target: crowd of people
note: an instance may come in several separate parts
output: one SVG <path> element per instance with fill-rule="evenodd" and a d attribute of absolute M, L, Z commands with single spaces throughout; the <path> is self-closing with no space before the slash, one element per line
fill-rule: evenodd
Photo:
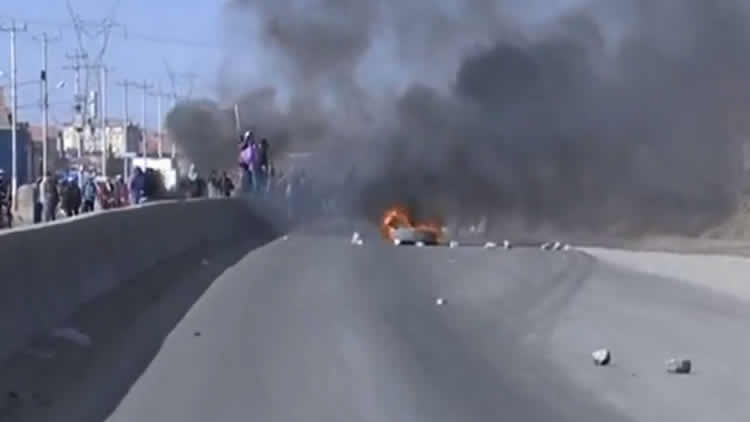
<path fill-rule="evenodd" d="M 127 182 L 120 174 L 114 178 L 102 177 L 92 169 L 59 173 L 48 173 L 34 183 L 34 223 L 53 221 L 61 217 L 71 217 L 101 209 L 112 209 L 169 197 L 161 174 L 157 170 L 135 167 L 131 178 Z M 206 179 L 201 175 L 195 165 L 191 166 L 186 176 L 178 180 L 176 195 L 186 198 L 224 198 L 243 195 L 287 202 L 289 210 L 300 208 L 298 203 L 307 203 L 305 192 L 309 189 L 306 176 L 302 173 L 287 175 L 276 169 L 271 159 L 271 145 L 265 137 L 257 141 L 254 132 L 248 131 L 242 135 L 239 143 L 238 166 L 236 170 L 211 171 Z M 0 223 L 0 227 L 10 227 L 12 223 L 11 191 L 2 169 L 0 169 Z"/>
<path fill-rule="evenodd" d="M 61 175 L 49 173 L 37 180 L 34 189 L 34 222 L 54 221 L 60 216 L 72 217 L 80 214 L 93 212 L 99 203 L 100 209 L 109 209 L 127 206 L 131 203 L 129 187 L 121 175 L 113 179 L 97 177 L 96 172 L 90 171 L 79 174 L 71 174 Z"/>

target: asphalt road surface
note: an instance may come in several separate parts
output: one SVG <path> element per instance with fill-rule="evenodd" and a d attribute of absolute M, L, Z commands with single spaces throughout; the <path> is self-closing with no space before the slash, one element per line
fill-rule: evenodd
<path fill-rule="evenodd" d="M 291 234 L 247 255 L 219 276 L 168 336 L 126 394 L 124 390 L 107 413 L 109 421 L 205 422 L 209 421 L 519 421 L 746 421 L 750 411 L 750 366 L 743 361 L 750 351 L 748 304 L 694 284 L 638 273 L 611 265 L 582 252 L 544 252 L 537 249 L 489 250 L 478 248 L 396 248 L 365 233 L 365 246 L 352 247 L 347 236 L 308 232 Z M 58 405 L 60 420 L 97 420 L 94 412 L 71 412 L 71 398 L 50 405 L 48 415 L 52 421 Z M 685 376 L 666 374 L 664 363 L 670 357 L 691 357 L 696 372 Z M 601 346 L 613 350 L 613 366 L 602 368 L 593 366 L 590 353 Z M 97 400 L 96 382 L 92 381 L 78 407 Z M 125 366 L 129 358 L 124 352 L 115 361 Z M 442 307 L 436 304 L 437 297 L 446 299 Z"/>

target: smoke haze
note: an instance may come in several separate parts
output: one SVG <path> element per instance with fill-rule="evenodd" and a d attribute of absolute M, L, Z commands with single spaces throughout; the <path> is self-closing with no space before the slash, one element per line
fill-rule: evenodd
<path fill-rule="evenodd" d="M 407 203 L 422 213 L 472 216 L 489 213 L 497 221 L 521 221 L 529 227 L 548 224 L 570 229 L 620 227 L 627 231 L 694 231 L 729 212 L 739 188 L 742 161 L 735 127 L 747 109 L 750 36 L 747 10 L 739 0 L 710 1 L 700 0 L 463 1 L 233 0 L 224 5 L 226 60 L 219 71 L 220 97 L 226 104 L 241 103 L 242 119 L 272 141 L 275 151 L 325 151 L 320 167 L 351 178 L 346 189 L 355 206 L 376 214 L 391 202 Z M 216 105 L 184 104 L 172 112 L 167 122 L 187 153 L 204 167 L 231 166 L 236 152 L 233 116 Z"/>

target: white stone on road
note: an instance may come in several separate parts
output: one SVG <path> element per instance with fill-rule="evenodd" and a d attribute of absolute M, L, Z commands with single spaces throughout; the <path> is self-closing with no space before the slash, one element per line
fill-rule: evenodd
<path fill-rule="evenodd" d="M 610 363 L 611 359 L 611 352 L 607 349 L 600 349 L 593 352 L 592 355 L 595 365 L 600 366 L 606 366 Z"/>
<path fill-rule="evenodd" d="M 666 369 L 668 373 L 677 374 L 689 374 L 692 369 L 692 364 L 691 360 L 687 359 L 683 359 L 671 358 L 666 363 Z"/>

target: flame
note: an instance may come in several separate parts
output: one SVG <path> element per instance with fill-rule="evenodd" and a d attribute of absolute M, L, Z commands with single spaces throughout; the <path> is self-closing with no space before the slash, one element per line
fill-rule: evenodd
<path fill-rule="evenodd" d="M 394 239 L 394 231 L 399 228 L 410 228 L 414 227 L 411 221 L 408 210 L 405 206 L 395 205 L 386 211 L 383 216 L 381 223 L 381 231 L 386 238 L 392 240 Z"/>

